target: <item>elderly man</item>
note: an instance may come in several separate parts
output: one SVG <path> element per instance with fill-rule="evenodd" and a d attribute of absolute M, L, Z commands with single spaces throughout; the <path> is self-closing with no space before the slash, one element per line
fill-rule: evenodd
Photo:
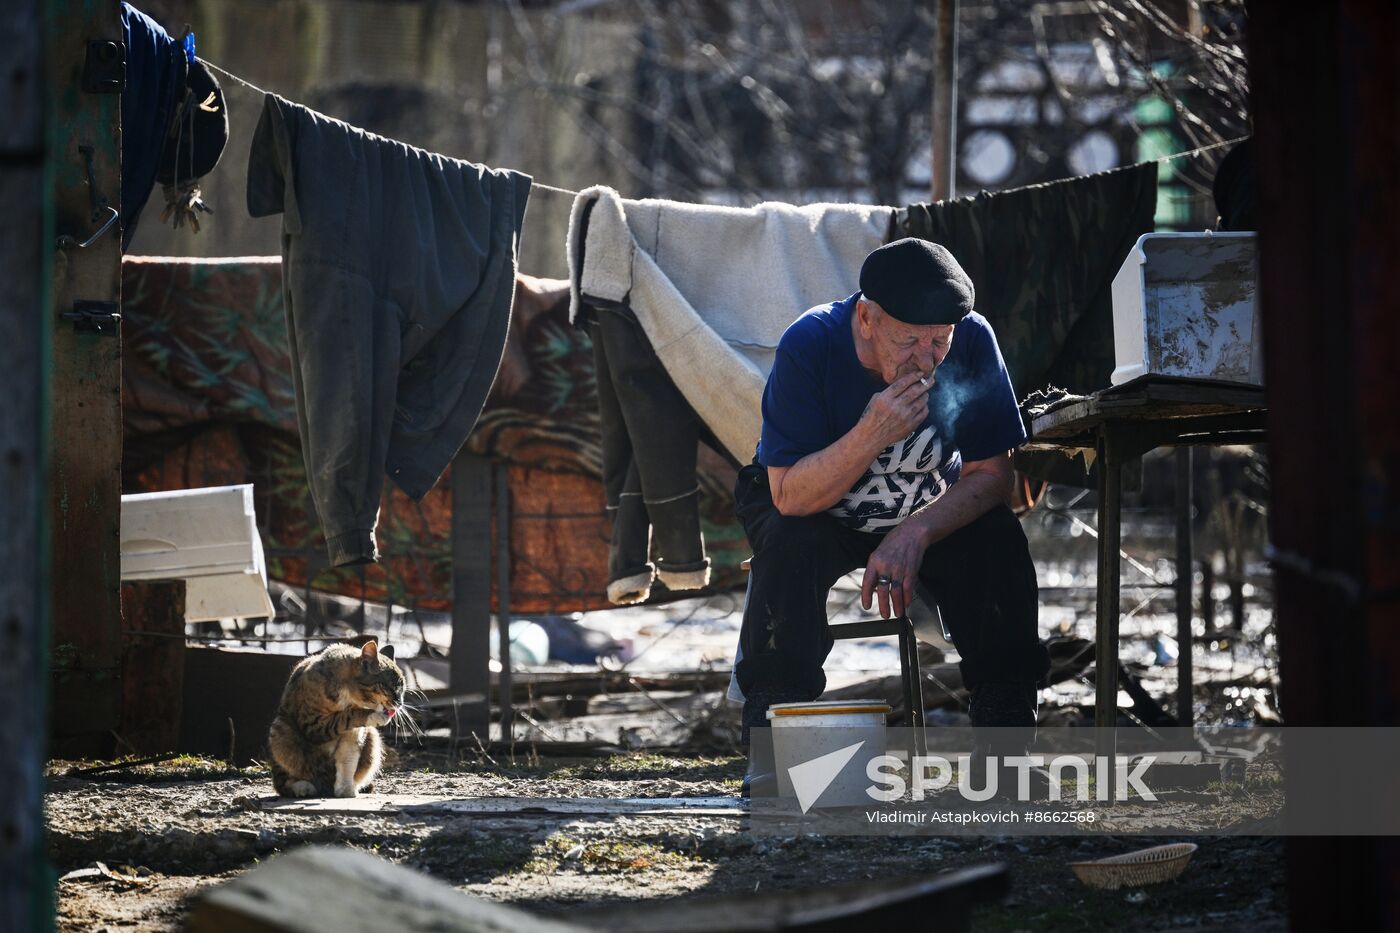
<path fill-rule="evenodd" d="M 762 431 L 755 462 L 739 472 L 735 504 L 754 553 L 736 677 L 745 694 L 744 727 L 764 726 L 770 704 L 814 700 L 826 688 L 822 665 L 832 645 L 825 614 L 828 591 L 842 575 L 862 567 L 862 605 L 888 617 L 905 613 L 920 580 L 936 600 L 960 656 L 973 726 L 1034 726 L 1038 683 L 1048 670 L 1048 656 L 1037 634 L 1038 588 L 1025 534 L 1007 504 L 1012 484 L 1011 450 L 1026 439 L 1016 399 L 990 324 L 974 310 L 974 286 L 948 250 L 912 237 L 873 250 L 861 267 L 859 293 L 805 312 L 783 333 L 764 394 Z"/>

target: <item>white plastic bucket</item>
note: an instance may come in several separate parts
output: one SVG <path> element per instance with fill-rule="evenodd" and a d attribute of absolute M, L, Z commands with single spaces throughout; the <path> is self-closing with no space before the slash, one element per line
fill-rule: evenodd
<path fill-rule="evenodd" d="M 866 773 L 866 761 L 886 752 L 886 720 L 891 708 L 883 700 L 833 700 L 801 703 L 774 704 L 766 713 L 771 725 L 779 796 L 799 799 L 804 808 L 867 805 L 872 802 L 865 790 L 871 783 Z M 800 788 L 793 784 L 793 768 L 798 768 Z M 822 763 L 817 762 L 826 756 L 833 756 Z"/>

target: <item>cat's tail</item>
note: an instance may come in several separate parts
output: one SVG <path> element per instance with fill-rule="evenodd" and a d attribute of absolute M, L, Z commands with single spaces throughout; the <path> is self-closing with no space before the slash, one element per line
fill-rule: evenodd
<path fill-rule="evenodd" d="M 295 796 L 291 793 L 290 786 L 290 776 L 274 759 L 270 767 L 273 784 L 275 792 L 280 796 L 288 797 Z"/>
<path fill-rule="evenodd" d="M 293 781 L 308 779 L 312 773 L 311 763 L 306 760 L 304 744 L 294 730 L 287 725 L 280 715 L 273 720 L 269 730 L 268 746 L 274 789 L 280 796 L 296 796 L 291 789 Z"/>

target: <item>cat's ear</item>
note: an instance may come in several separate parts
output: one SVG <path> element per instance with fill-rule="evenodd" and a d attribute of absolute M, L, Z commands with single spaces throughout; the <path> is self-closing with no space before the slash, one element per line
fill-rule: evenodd
<path fill-rule="evenodd" d="M 391 645 L 385 645 L 381 653 L 391 660 L 394 660 L 395 654 L 395 648 Z"/>
<path fill-rule="evenodd" d="M 362 657 L 367 660 L 373 660 L 377 658 L 378 652 L 377 642 L 373 640 L 365 642 L 362 648 Z"/>

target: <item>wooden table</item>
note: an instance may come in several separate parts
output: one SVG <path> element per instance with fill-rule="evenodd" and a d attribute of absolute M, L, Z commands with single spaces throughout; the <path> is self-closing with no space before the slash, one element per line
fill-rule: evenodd
<path fill-rule="evenodd" d="M 1264 388 L 1234 383 L 1148 375 L 1068 403 L 1032 419 L 1028 449 L 1093 450 L 1098 468 L 1098 531 L 1096 629 L 1096 754 L 1111 756 L 1116 752 L 1119 623 L 1120 619 L 1121 475 L 1124 462 L 1161 446 L 1175 446 L 1185 455 L 1178 459 L 1177 598 L 1179 655 L 1178 714 L 1182 726 L 1190 726 L 1191 653 L 1192 643 L 1191 618 L 1190 479 L 1189 447 L 1200 445 L 1245 444 L 1265 442 L 1266 405 Z"/>

